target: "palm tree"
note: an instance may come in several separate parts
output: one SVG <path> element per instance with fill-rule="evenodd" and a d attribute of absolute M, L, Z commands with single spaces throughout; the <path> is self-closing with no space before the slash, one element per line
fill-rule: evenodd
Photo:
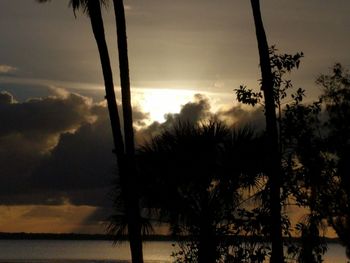
<path fill-rule="evenodd" d="M 261 173 L 261 166 L 252 160 L 258 159 L 259 140 L 251 130 L 233 131 L 220 122 L 212 122 L 200 125 L 179 122 L 175 127 L 164 130 L 161 134 L 155 137 L 140 148 L 138 157 L 144 187 L 142 191 L 145 199 L 146 207 L 155 209 L 161 215 L 159 220 L 169 222 L 174 235 L 189 234 L 195 238 L 194 246 L 190 251 L 191 262 L 210 263 L 225 256 L 223 248 L 228 246 L 223 242 L 230 232 L 240 199 L 238 191 L 245 185 L 252 185 Z M 252 161 L 256 165 L 251 165 Z"/>
<path fill-rule="evenodd" d="M 134 155 L 135 150 L 134 143 L 134 136 L 132 120 L 133 120 L 132 115 L 130 84 L 129 70 L 128 51 L 127 43 L 126 26 L 125 14 L 123 0 L 113 0 L 116 24 L 117 34 L 117 40 L 119 59 L 120 79 L 121 83 L 122 101 L 124 122 L 126 154 L 130 155 Z"/>
<path fill-rule="evenodd" d="M 124 184 L 127 189 L 125 192 L 128 206 L 126 206 L 126 216 L 128 217 L 129 227 L 128 227 L 130 239 L 132 258 L 137 262 L 143 262 L 142 253 L 141 221 L 139 206 L 139 199 L 137 195 L 138 191 L 136 185 L 132 183 L 137 179 L 137 175 L 135 161 L 135 149 L 132 112 L 130 84 L 129 67 L 126 29 L 126 21 L 123 0 L 113 0 L 117 33 L 117 40 L 119 59 L 119 66 L 121 89 L 124 127 L 126 162 L 128 166 L 127 169 L 129 173 L 127 177 L 121 178 L 121 183 Z"/>
<path fill-rule="evenodd" d="M 132 116 L 131 112 L 130 95 L 130 87 L 123 89 L 123 103 L 124 122 L 126 153 L 125 153 L 120 121 L 114 89 L 113 77 L 105 34 L 103 21 L 101 11 L 101 5 L 105 5 L 108 0 L 69 0 L 74 12 L 79 9 L 83 9 L 83 12 L 88 14 L 89 16 L 93 32 L 98 48 L 104 79 L 107 103 L 112 130 L 114 145 L 114 153 L 116 154 L 123 199 L 124 199 L 126 212 L 132 260 L 133 263 L 143 263 L 142 249 L 141 230 L 140 215 L 137 197 L 133 193 L 131 184 L 132 179 L 128 178 L 128 174 L 134 175 L 135 173 L 133 162 L 134 149 L 133 142 Z M 122 79 L 122 84 L 126 78 L 129 87 L 129 76 L 127 69 L 127 74 L 122 70 L 123 75 L 128 77 Z M 42 4 L 51 0 L 36 0 Z M 123 51 L 126 57 L 127 62 L 127 53 Z"/>
<path fill-rule="evenodd" d="M 273 84 L 273 77 L 271 68 L 268 43 L 261 15 L 260 4 L 259 0 L 251 0 L 251 4 L 253 12 L 255 26 L 259 52 L 262 81 L 262 88 L 265 100 L 265 114 L 266 122 L 267 142 L 269 151 L 269 155 L 267 159 L 268 166 L 267 175 L 269 177 L 270 189 L 270 208 L 272 220 L 271 223 L 271 234 L 272 248 L 271 263 L 279 263 L 284 262 L 281 217 L 281 203 L 280 190 L 281 184 L 280 180 L 281 172 L 281 161 L 278 138 L 278 133 L 276 117 Z"/>

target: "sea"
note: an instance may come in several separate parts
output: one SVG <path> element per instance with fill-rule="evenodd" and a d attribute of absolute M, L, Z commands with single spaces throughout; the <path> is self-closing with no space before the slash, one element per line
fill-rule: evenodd
<path fill-rule="evenodd" d="M 128 243 L 113 245 L 111 241 L 83 240 L 76 241 L 72 240 L 0 240 L 0 263 L 9 263 L 123 263 L 130 262 L 130 255 Z M 144 258 L 146 263 L 163 263 L 172 262 L 171 254 L 174 249 L 173 242 L 167 241 L 149 241 L 144 244 Z M 348 263 L 345 253 L 345 249 L 340 244 L 328 244 L 328 250 L 325 256 L 325 263 Z"/>

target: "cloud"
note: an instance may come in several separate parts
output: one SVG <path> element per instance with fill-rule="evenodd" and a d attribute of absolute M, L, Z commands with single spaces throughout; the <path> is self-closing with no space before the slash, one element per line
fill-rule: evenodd
<path fill-rule="evenodd" d="M 7 92 L 0 92 L 0 197 L 1 203 L 13 203 L 22 198 L 29 198 L 24 196 L 27 193 L 31 192 L 31 185 L 28 183 L 34 169 L 46 158 L 48 158 L 50 151 L 56 147 L 63 133 L 73 133 L 82 125 L 94 121 L 94 116 L 90 100 L 77 94 L 71 93 L 64 96 L 57 90 L 52 89 L 52 96 L 40 98 L 32 99 L 19 103 L 15 103 L 15 100 L 11 94 Z M 38 193 L 32 193 L 32 199 L 39 199 Z"/>
<path fill-rule="evenodd" d="M 52 88 L 50 96 L 29 99 L 23 102 L 17 102 L 9 92 L 2 92 L 0 96 L 0 121 L 0 182 L 0 199 L 2 204 L 33 204 L 58 205 L 67 202 L 76 205 L 90 205 L 104 207 L 109 206 L 111 201 L 108 194 L 111 190 L 116 174 L 116 159 L 112 152 L 113 144 L 108 113 L 105 103 L 94 103 L 86 97 L 60 89 Z M 197 94 L 193 101 L 185 104 L 179 113 L 173 114 L 169 113 L 164 123 L 151 126 L 136 133 L 137 137 L 142 135 L 145 130 L 158 130 L 162 127 L 170 126 L 180 120 L 194 122 L 207 118 L 211 114 L 208 99 L 202 95 Z M 138 127 L 145 127 L 145 121 L 149 116 L 135 107 L 133 118 Z"/>
<path fill-rule="evenodd" d="M 7 65 L 3 64 L 0 64 L 0 76 L 3 75 L 10 75 L 18 70 L 17 68 Z"/>
<path fill-rule="evenodd" d="M 16 98 L 16 100 L 20 102 L 24 102 L 31 98 L 42 97 L 46 97 L 52 95 L 52 89 L 51 89 L 46 85 L 34 83 L 33 84 L 27 83 L 27 81 L 24 82 L 26 83 L 17 83 L 18 78 L 17 80 L 16 78 L 16 83 L 11 83 L 11 81 L 7 81 L 1 80 L 0 83 L 0 90 L 3 92 L 10 93 L 12 97 Z"/>
<path fill-rule="evenodd" d="M 64 96 L 58 90 L 54 90 L 54 94 L 48 97 L 31 99 L 21 103 L 15 103 L 13 98 L 10 93 L 2 92 L 0 96 L 0 124 L 0 141 L 6 137 L 6 142 L 3 140 L 3 144 L 15 143 L 14 148 L 18 149 L 21 144 L 25 147 L 25 145 L 29 145 L 39 152 L 44 153 L 48 151 L 57 144 L 60 134 L 68 131 L 72 132 L 78 128 L 81 124 L 93 121 L 93 114 L 90 112 L 91 106 L 90 100 L 77 94 L 71 93 Z"/>
<path fill-rule="evenodd" d="M 0 94 L 0 105 L 5 105 L 14 103 L 14 99 L 11 93 L 10 93 L 6 91 L 1 91 Z"/>
<path fill-rule="evenodd" d="M 43 161 L 35 171 L 31 179 L 31 184 L 40 192 L 46 191 L 49 196 L 58 203 L 62 202 L 61 196 L 68 198 L 70 203 L 78 205 L 111 206 L 111 199 L 109 194 L 113 187 L 113 182 L 117 176 L 116 156 L 112 153 L 113 147 L 113 143 L 107 107 L 97 104 L 90 109 L 96 118 L 94 122 L 82 124 L 74 133 L 65 133 L 61 135 L 60 140 L 56 147 L 51 152 L 49 158 Z M 134 119 L 135 123 L 141 123 L 148 115 L 134 109 Z"/>
<path fill-rule="evenodd" d="M 216 114 L 218 118 L 228 123 L 237 127 L 243 127 L 248 125 L 260 131 L 264 129 L 265 127 L 265 119 L 263 109 L 260 107 L 253 108 L 251 107 L 246 107 L 242 105 L 237 105 L 225 110 L 219 110 Z"/>
<path fill-rule="evenodd" d="M 91 99 L 62 89 L 51 88 L 49 96 L 33 98 L 18 103 L 9 92 L 0 92 L 0 204 L 39 204 L 58 205 L 68 202 L 72 204 L 81 205 L 105 206 L 110 205 L 110 198 L 108 194 L 112 188 L 112 182 L 116 175 L 116 159 L 112 152 L 113 144 L 108 113 L 105 102 L 93 103 Z M 134 120 L 138 127 L 143 127 L 149 115 L 134 108 Z M 118 112 L 122 112 L 120 106 Z"/>
<path fill-rule="evenodd" d="M 173 117 L 183 121 L 192 122 L 192 123 L 197 122 L 203 119 L 209 118 L 211 114 L 210 111 L 210 106 L 208 98 L 203 95 L 197 93 L 194 97 L 195 101 L 194 102 L 190 102 L 184 105 L 183 106 L 179 114 L 174 114 Z"/>
<path fill-rule="evenodd" d="M 153 136 L 157 134 L 166 128 L 170 128 L 174 125 L 178 123 L 179 121 L 183 122 L 196 123 L 200 122 L 200 121 L 208 119 L 214 116 L 212 112 L 211 113 L 211 108 L 208 97 L 202 94 L 194 94 L 194 100 L 182 105 L 181 109 L 179 113 L 169 113 L 165 115 L 165 121 L 162 123 L 156 121 L 152 123 L 148 126 L 142 129 L 137 132 L 136 137 L 138 143 L 143 143 L 145 139 L 148 139 Z"/>
<path fill-rule="evenodd" d="M 179 113 L 169 113 L 165 115 L 166 120 L 162 123 L 156 122 L 151 123 L 150 125 L 138 131 L 136 135 L 137 140 L 141 144 L 146 140 L 158 134 L 166 128 L 171 128 L 172 126 L 180 121 L 184 122 L 197 123 L 213 118 L 216 118 L 223 121 L 229 125 L 233 125 L 237 127 L 241 127 L 250 126 L 258 131 L 265 129 L 265 119 L 263 109 L 259 107 L 253 108 L 238 104 L 227 109 L 220 109 L 216 112 L 212 112 L 209 98 L 202 94 L 196 94 L 193 99 L 193 100 L 183 105 Z"/>
<path fill-rule="evenodd" d="M 49 96 L 29 99 L 18 103 L 10 92 L 0 92 L 0 203 L 10 205 L 60 205 L 68 203 L 74 205 L 86 205 L 100 207 L 111 207 L 110 193 L 117 173 L 115 156 L 112 152 L 113 143 L 108 113 L 105 102 L 95 103 L 90 99 L 78 94 L 51 87 Z M 155 122 L 146 127 L 147 114 L 136 108 L 134 110 L 134 122 L 140 128 L 136 130 L 136 136 L 138 143 L 142 143 L 144 139 L 174 125 L 180 121 L 192 122 L 199 122 L 215 116 L 236 123 L 260 122 L 263 126 L 263 112 L 259 109 L 250 111 L 238 106 L 212 114 L 208 97 L 196 93 L 193 100 L 183 105 L 179 113 L 168 113 L 164 123 Z"/>
<path fill-rule="evenodd" d="M 31 183 L 37 191 L 46 192 L 48 196 L 60 202 L 62 196 L 66 196 L 72 204 L 76 204 L 105 205 L 108 201 L 107 193 L 111 190 L 113 181 L 116 171 L 116 159 L 112 152 L 113 144 L 109 121 L 107 114 L 106 108 L 97 105 L 92 111 L 97 115 L 96 122 L 83 124 L 75 133 L 66 133 L 62 135 L 58 144 L 51 152 L 49 157 L 41 163 L 34 173 L 31 179 Z"/>

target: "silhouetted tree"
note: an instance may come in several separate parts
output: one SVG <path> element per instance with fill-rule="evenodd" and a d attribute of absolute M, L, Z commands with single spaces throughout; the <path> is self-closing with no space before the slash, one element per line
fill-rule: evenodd
<path fill-rule="evenodd" d="M 336 231 L 340 239 L 346 247 L 348 256 L 350 244 L 349 183 L 349 167 L 350 157 L 349 153 L 350 129 L 350 75 L 340 64 L 336 64 L 331 75 L 321 75 L 316 82 L 322 89 L 322 94 L 319 101 L 306 105 L 301 104 L 301 97 L 295 97 L 295 102 L 286 108 L 283 123 L 284 139 L 289 148 L 292 171 L 289 175 L 291 179 L 289 189 L 296 199 L 297 203 L 310 209 L 309 222 L 299 224 L 298 228 L 301 233 L 304 246 L 300 254 L 299 262 L 323 262 L 321 256 L 326 252 L 326 245 L 319 233 L 323 220 L 327 219 L 329 223 Z"/>
<path fill-rule="evenodd" d="M 125 207 L 129 224 L 128 229 L 133 262 L 143 262 L 142 254 L 141 222 L 138 193 L 139 189 L 135 186 L 139 185 L 134 181 L 137 181 L 137 174 L 135 160 L 135 148 L 133 124 L 130 84 L 129 67 L 127 42 L 126 25 L 125 13 L 123 0 L 113 0 L 117 33 L 117 42 L 119 58 L 119 67 L 121 88 L 124 126 L 125 146 L 125 150 L 128 174 L 128 176 L 121 178 L 121 183 L 124 185 L 126 202 L 129 205 Z"/>
<path fill-rule="evenodd" d="M 347 255 L 350 259 L 350 74 L 339 63 L 334 65 L 332 75 L 322 75 L 318 78 L 316 83 L 321 86 L 323 93 L 321 97 L 326 109 L 327 119 L 325 123 L 325 127 L 327 132 L 326 142 L 328 150 L 333 156 L 331 162 L 335 165 L 329 174 L 335 178 L 334 182 L 339 189 L 331 193 L 333 203 L 327 207 L 323 207 L 328 213 L 328 219 L 330 223 L 336 231 L 339 237 L 345 245 L 347 250 Z"/>
<path fill-rule="evenodd" d="M 120 71 L 122 90 L 122 100 L 124 125 L 125 147 L 121 131 L 121 127 L 114 89 L 113 77 L 107 45 L 105 37 L 104 26 L 101 11 L 101 5 L 104 5 L 109 1 L 105 0 L 70 0 L 69 4 L 72 6 L 74 13 L 80 8 L 89 16 L 94 36 L 98 47 L 105 85 L 107 103 L 112 130 L 115 152 L 117 159 L 120 181 L 121 185 L 122 197 L 125 203 L 124 208 L 126 213 L 132 260 L 135 263 L 143 263 L 141 232 L 141 222 L 137 192 L 133 183 L 135 179 L 136 173 L 134 162 L 134 140 L 132 120 L 132 114 L 127 53 L 125 26 L 125 20 L 123 3 L 119 1 L 114 1 L 115 5 L 118 32 L 118 46 L 120 61 Z M 42 4 L 51 0 L 36 0 Z"/>
<path fill-rule="evenodd" d="M 307 262 L 314 263 L 324 262 L 322 258 L 327 249 L 327 247 L 324 236 L 324 225 L 322 220 L 325 216 L 320 212 L 321 198 L 319 197 L 329 191 L 329 179 L 325 172 L 327 169 L 327 162 L 324 157 L 325 150 L 323 141 L 320 135 L 320 124 L 319 115 L 321 111 L 320 102 L 316 102 L 311 104 L 302 104 L 304 94 L 304 90 L 299 89 L 297 94 L 292 95 L 293 101 L 286 105 L 282 119 L 282 127 L 281 131 L 285 150 L 284 153 L 284 163 L 285 177 L 283 187 L 285 194 L 289 195 L 294 197 L 298 206 L 307 208 L 310 212 L 296 226 L 296 230 L 301 234 L 301 246 L 297 253 L 298 262 L 305 263 Z"/>
<path fill-rule="evenodd" d="M 280 263 L 284 262 L 283 249 L 281 213 L 281 201 L 280 190 L 281 184 L 280 180 L 281 172 L 281 161 L 278 134 L 273 86 L 273 77 L 271 69 L 268 43 L 262 20 L 259 0 L 251 0 L 254 19 L 259 52 L 262 81 L 262 89 L 264 94 L 265 104 L 266 129 L 267 137 L 267 146 L 270 150 L 267 158 L 268 166 L 267 173 L 270 183 L 270 189 L 271 231 L 272 252 L 271 259 L 271 263 Z"/>
<path fill-rule="evenodd" d="M 303 56 L 303 52 L 292 55 L 288 54 L 276 54 L 277 49 L 274 46 L 269 49 L 270 67 L 271 73 L 273 77 L 273 91 L 274 105 L 278 112 L 278 126 L 280 131 L 278 136 L 279 144 L 279 148 L 281 156 L 281 172 L 280 177 L 284 179 L 281 185 L 283 188 L 283 196 L 281 196 L 281 202 L 285 203 L 291 194 L 299 191 L 298 185 L 294 186 L 290 179 L 292 172 L 289 163 L 294 159 L 290 157 L 296 150 L 289 138 L 303 133 L 297 129 L 302 129 L 307 134 L 306 130 L 308 126 L 300 120 L 298 121 L 300 117 L 294 109 L 297 105 L 299 106 L 305 92 L 300 88 L 293 94 L 291 94 L 292 99 L 292 103 L 288 102 L 286 105 L 287 91 L 293 87 L 291 81 L 285 78 L 285 73 L 290 73 L 293 68 L 299 68 L 300 60 Z M 238 101 L 254 106 L 261 103 L 264 107 L 264 96 L 262 91 L 256 92 L 244 86 L 241 86 L 235 90 Z M 289 230 L 289 220 L 287 215 L 283 215 L 282 220 L 282 229 L 285 235 L 290 235 Z M 263 202 L 271 212 L 271 204 L 270 206 L 271 194 L 267 198 L 264 196 Z M 294 251 L 293 244 L 289 244 L 289 251 Z M 270 154 L 269 149 L 267 149 L 267 154 Z M 271 225 L 271 220 L 269 220 L 269 225 Z M 315 137 L 306 137 L 310 139 Z"/>
<path fill-rule="evenodd" d="M 253 132 L 248 130 L 232 131 L 223 124 L 215 121 L 200 125 L 185 123 L 180 123 L 173 128 L 167 129 L 140 148 L 140 168 L 144 182 L 144 195 L 147 201 L 146 207 L 152 207 L 161 214 L 161 219 L 170 223 L 173 233 L 178 234 L 190 234 L 197 240 L 188 251 L 193 262 L 214 262 L 228 255 L 227 244 L 223 243 L 228 234 L 232 234 L 232 225 L 235 221 L 242 196 L 240 196 L 240 189 L 251 187 L 257 184 L 258 179 L 261 175 L 262 165 L 259 152 L 261 144 L 259 139 L 255 137 Z M 181 258 L 189 255 L 180 254 Z"/>

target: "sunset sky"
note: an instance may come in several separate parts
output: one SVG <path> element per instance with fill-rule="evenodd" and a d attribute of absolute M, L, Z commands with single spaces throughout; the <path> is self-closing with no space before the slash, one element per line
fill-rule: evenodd
<path fill-rule="evenodd" d="M 77 232 L 92 233 L 104 231 L 101 222 L 110 214 L 110 185 L 115 169 L 114 158 L 111 152 L 111 137 L 105 104 L 102 75 L 97 50 L 88 18 L 79 12 L 75 18 L 66 0 L 54 0 L 50 3 L 41 5 L 33 0 L 0 0 L 0 219 L 0 232 Z M 215 113 L 233 121 L 261 120 L 261 112 L 250 111 L 239 106 L 235 100 L 233 90 L 242 84 L 258 89 L 259 70 L 257 49 L 250 0 L 125 0 L 130 67 L 135 123 L 138 140 L 176 118 L 181 117 L 196 121 Z M 309 100 L 315 99 L 319 91 L 314 82 L 319 74 L 328 72 L 335 62 L 341 62 L 346 68 L 350 68 L 350 15 L 350 0 L 262 0 L 262 13 L 270 45 L 275 44 L 280 53 L 293 53 L 301 51 L 305 54 L 299 70 L 290 75 L 295 87 L 306 88 Z M 104 13 L 106 32 L 113 67 L 116 91 L 119 85 L 114 18 L 112 8 Z"/>

